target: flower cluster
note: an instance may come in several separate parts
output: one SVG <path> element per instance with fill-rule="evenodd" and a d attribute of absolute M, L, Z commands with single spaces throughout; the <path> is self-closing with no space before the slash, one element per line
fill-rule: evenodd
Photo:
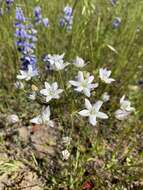
<path fill-rule="evenodd" d="M 58 85 L 57 82 L 55 82 L 51 84 L 50 84 L 47 82 L 45 82 L 45 88 L 40 90 L 40 94 L 43 95 L 46 99 L 46 103 L 48 103 L 53 99 L 59 99 L 60 97 L 60 95 L 63 91 L 63 89 L 58 89 Z M 50 114 L 51 116 L 50 110 L 50 106 L 47 106 L 47 108 L 43 108 L 43 109 L 40 115 L 39 115 L 35 117 L 31 120 L 30 121 L 31 123 L 38 124 L 44 124 L 49 126 L 52 127 L 54 126 L 54 122 L 51 120 L 50 119 Z M 34 100 L 36 99 L 35 97 Z"/>
<path fill-rule="evenodd" d="M 108 115 L 104 113 L 99 111 L 104 102 L 105 102 L 109 101 L 110 97 L 110 96 L 106 91 L 102 96 L 102 101 L 100 100 L 95 103 L 92 105 L 88 99 L 85 99 L 85 109 L 79 112 L 80 115 L 84 117 L 88 117 L 89 119 L 89 121 L 94 127 L 97 123 L 97 118 L 104 119 L 108 119 Z M 131 107 L 131 102 L 127 100 L 125 100 L 125 96 L 123 96 L 120 100 L 120 109 L 118 109 L 115 113 L 115 117 L 119 120 L 123 120 L 127 118 L 131 113 L 131 112 L 135 111 L 135 108 Z M 106 69 L 101 68 L 99 71 L 99 76 L 101 80 L 107 84 L 110 84 L 116 80 L 112 78 L 109 78 L 111 74 L 111 71 Z M 91 77 L 89 77 L 88 79 L 89 81 Z M 90 94 L 88 94 L 88 98 L 89 96 L 90 98 Z M 89 86 L 88 89 L 90 89 Z M 87 94 L 85 94 L 86 95 L 87 97 Z"/>
<path fill-rule="evenodd" d="M 84 117 L 88 117 L 89 119 L 89 123 L 93 125 L 94 127 L 97 123 L 97 118 L 104 119 L 108 119 L 108 115 L 104 113 L 99 111 L 104 102 L 107 102 L 109 100 L 110 96 L 109 96 L 106 91 L 102 96 L 102 101 L 100 100 L 98 101 L 92 105 L 88 99 L 85 99 L 85 109 L 79 112 L 80 115 Z M 99 76 L 101 80 L 105 83 L 110 84 L 116 80 L 112 78 L 109 78 L 111 74 L 111 71 L 103 68 L 102 67 L 99 71 Z M 84 82 L 80 85 L 86 87 L 86 93 L 84 93 L 87 97 L 91 97 L 90 90 L 92 87 L 93 89 L 98 87 L 98 83 L 94 84 L 91 84 L 91 83 L 94 79 L 94 77 L 93 76 L 89 76 L 89 73 L 88 76 L 88 81 L 86 78 L 86 82 L 82 80 Z M 88 88 L 88 92 L 87 90 Z"/>
<path fill-rule="evenodd" d="M 64 55 L 66 54 L 58 55 L 53 54 L 55 55 L 53 55 L 49 54 L 45 56 L 43 60 L 46 64 L 46 68 L 49 70 L 59 71 L 64 69 L 65 67 L 69 65 L 69 63 L 65 63 L 64 60 Z"/>
<path fill-rule="evenodd" d="M 35 22 L 37 24 L 43 23 L 45 27 L 48 27 L 49 25 L 49 19 L 47 18 L 42 18 L 42 16 L 41 7 L 38 6 L 34 8 L 34 12 Z"/>
<path fill-rule="evenodd" d="M 78 114 L 82 116 L 83 117 L 88 117 L 88 120 L 91 125 L 95 126 L 97 123 L 97 119 L 107 119 L 110 117 L 105 113 L 101 111 L 100 110 L 102 106 L 102 105 L 110 100 L 110 95 L 106 92 L 104 92 L 99 100 L 92 104 L 89 99 L 85 98 L 85 109 L 78 112 Z M 79 70 L 77 75 L 74 80 L 69 80 L 68 82 L 71 88 L 73 86 L 76 93 L 82 94 L 87 97 L 89 98 L 92 96 L 92 92 L 97 88 L 99 87 L 99 83 L 95 83 L 94 81 L 95 77 L 91 74 L 88 72 Z M 50 83 L 50 82 L 45 81 L 44 86 L 46 86 L 42 89 L 37 94 L 41 96 L 45 99 L 45 103 L 51 104 L 50 103 L 51 101 L 60 98 L 62 93 L 65 89 L 60 89 L 57 82 Z M 54 54 L 54 55 L 49 54 L 45 56 L 44 61 L 45 61 L 48 68 L 48 69 L 56 71 L 63 70 L 64 70 L 66 66 L 70 64 L 71 63 L 65 63 L 64 58 L 64 54 L 60 55 L 58 55 Z M 120 109 L 118 109 L 115 113 L 115 117 L 119 120 L 123 120 L 127 118 L 130 114 L 132 112 L 135 110 L 131 105 L 130 101 L 126 100 L 125 101 L 125 96 L 123 96 L 120 101 Z M 50 107 L 48 104 L 48 107 L 43 109 L 43 110 L 40 115 L 39 115 L 35 117 L 31 120 L 32 123 L 41 124 L 45 124 L 50 126 L 54 126 L 51 124 L 53 124 L 51 120 L 50 119 Z M 112 78 L 111 77 L 111 71 L 106 68 L 100 68 L 99 71 L 99 76 L 100 80 L 108 85 L 110 85 L 116 80 Z M 74 60 L 72 65 L 76 67 L 77 68 L 82 68 L 87 65 L 86 64 L 84 60 L 80 57 L 77 56 Z M 22 79 L 29 80 L 32 76 L 32 69 L 31 65 L 29 65 L 29 69 L 27 73 L 21 70 L 21 75 L 17 78 Z M 63 154 L 64 160 L 68 159 L 69 155 L 67 151 L 63 152 Z M 31 94 L 30 99 L 32 100 L 36 100 L 36 94 Z"/>
<path fill-rule="evenodd" d="M 32 24 L 28 24 L 26 23 L 30 20 L 26 18 L 25 18 L 22 10 L 20 7 L 16 7 L 16 25 L 15 23 L 16 30 L 15 34 L 16 38 L 16 45 L 18 50 L 21 54 L 21 66 L 20 75 L 17 76 L 18 79 L 24 79 L 29 80 L 34 76 L 38 74 L 37 71 L 37 67 L 36 65 L 37 61 L 36 57 L 34 53 L 36 47 L 35 44 L 37 40 L 36 33 L 37 35 L 37 31 L 34 29 Z"/>
<path fill-rule="evenodd" d="M 73 11 L 72 7 L 68 6 L 66 6 L 63 11 L 64 13 L 63 17 L 61 18 L 60 19 L 60 26 L 62 27 L 66 27 L 67 31 L 71 31 L 73 22 Z"/>

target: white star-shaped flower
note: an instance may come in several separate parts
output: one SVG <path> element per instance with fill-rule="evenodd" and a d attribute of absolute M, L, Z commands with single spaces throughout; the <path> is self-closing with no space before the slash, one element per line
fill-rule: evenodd
<path fill-rule="evenodd" d="M 89 123 L 93 125 L 94 127 L 97 123 L 97 118 L 104 119 L 108 119 L 108 118 L 107 114 L 104 113 L 99 111 L 103 103 L 103 101 L 98 101 L 94 104 L 92 105 L 88 99 L 85 99 L 85 107 L 87 108 L 79 112 L 80 115 L 84 117 L 89 117 Z"/>
<path fill-rule="evenodd" d="M 119 120 L 123 120 L 127 118 L 130 114 L 131 112 L 135 111 L 135 108 L 131 107 L 131 102 L 129 100 L 125 100 L 125 96 L 124 94 L 120 100 L 120 109 L 116 110 L 115 115 L 115 117 Z"/>
<path fill-rule="evenodd" d="M 46 96 L 46 102 L 48 102 L 52 99 L 58 99 L 61 97 L 59 96 L 63 91 L 63 89 L 58 89 L 58 85 L 57 82 L 52 83 L 51 85 L 47 82 L 45 82 L 45 89 L 40 90 L 40 93 L 45 96 Z"/>
<path fill-rule="evenodd" d="M 91 91 L 92 89 L 93 91 L 93 89 L 98 87 L 98 83 L 92 84 L 93 80 L 94 80 L 94 76 L 89 74 L 89 73 L 87 74 L 85 78 L 84 77 L 83 72 L 80 71 L 78 72 L 77 81 L 72 81 L 74 80 L 69 81 L 70 84 L 76 87 L 75 90 L 75 91 L 82 92 L 88 97 L 90 97 Z"/>
<path fill-rule="evenodd" d="M 125 100 L 125 96 L 124 94 L 120 100 L 120 104 L 121 106 L 119 107 L 123 110 L 125 110 L 131 112 L 135 110 L 135 108 L 131 107 L 131 102 L 129 100 Z"/>
<path fill-rule="evenodd" d="M 52 127 L 54 126 L 54 122 L 51 120 L 50 119 L 50 115 L 51 115 L 50 111 L 50 107 L 48 105 L 45 109 L 44 107 L 40 115 L 37 116 L 30 120 L 31 123 L 36 124 L 44 124 L 49 126 Z"/>
<path fill-rule="evenodd" d="M 73 63 L 77 68 L 82 68 L 86 65 L 85 62 L 81 57 L 77 56 Z"/>
<path fill-rule="evenodd" d="M 70 64 L 68 63 L 64 63 L 64 59 L 63 61 L 65 53 L 64 55 L 64 53 L 61 55 L 55 55 L 57 54 L 51 55 L 49 54 L 46 58 L 47 62 L 48 61 L 50 65 L 50 70 L 54 70 L 58 71 L 62 70 L 68 65 Z"/>
<path fill-rule="evenodd" d="M 99 71 L 99 75 L 101 80 L 108 84 L 112 83 L 112 82 L 116 80 L 112 78 L 109 78 L 111 74 L 111 71 L 106 69 L 105 67 L 105 69 L 101 68 Z"/>
<path fill-rule="evenodd" d="M 102 98 L 103 102 L 108 102 L 110 98 L 110 95 L 106 92 L 102 94 Z"/>
<path fill-rule="evenodd" d="M 21 70 L 20 71 L 20 75 L 17 75 L 17 79 L 22 80 L 27 80 L 25 81 L 31 80 L 31 78 L 35 76 L 36 74 L 37 76 L 37 72 L 33 71 L 33 69 L 31 65 L 28 65 L 28 70 L 27 71 Z"/>
<path fill-rule="evenodd" d="M 70 154 L 68 150 L 66 149 L 62 151 L 62 156 L 63 160 L 68 160 L 70 156 Z"/>

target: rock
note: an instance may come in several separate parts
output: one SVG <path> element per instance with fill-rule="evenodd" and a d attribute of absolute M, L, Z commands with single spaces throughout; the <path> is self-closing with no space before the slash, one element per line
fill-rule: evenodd
<path fill-rule="evenodd" d="M 20 127 L 19 129 L 18 127 L 19 136 L 22 141 L 27 142 L 28 142 L 30 134 L 29 129 L 28 131 L 27 127 Z"/>
<path fill-rule="evenodd" d="M 12 114 L 8 116 L 7 119 L 8 123 L 10 124 L 14 124 L 18 122 L 19 122 L 19 118 L 16 114 Z"/>
<path fill-rule="evenodd" d="M 44 125 L 35 125 L 37 126 L 33 126 L 31 130 L 32 132 L 31 136 L 30 137 L 31 141 L 31 145 L 34 147 L 35 153 L 38 158 L 43 158 L 45 156 L 55 156 L 57 151 L 58 151 L 58 143 L 60 142 L 59 137 L 60 137 L 60 133 L 58 129 L 56 127 L 52 128 Z"/>

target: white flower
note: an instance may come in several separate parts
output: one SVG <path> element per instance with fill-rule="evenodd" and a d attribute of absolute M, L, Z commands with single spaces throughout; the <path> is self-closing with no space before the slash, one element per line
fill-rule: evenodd
<path fill-rule="evenodd" d="M 14 84 L 17 89 L 24 89 L 24 84 L 20 81 L 16 81 Z"/>
<path fill-rule="evenodd" d="M 56 70 L 57 71 L 62 70 L 68 65 L 70 64 L 68 63 L 64 63 L 64 60 L 63 59 L 65 54 L 64 53 L 61 55 L 55 55 L 57 54 L 51 55 L 49 54 L 46 58 L 46 62 L 47 60 L 50 64 L 50 70 Z"/>
<path fill-rule="evenodd" d="M 66 149 L 62 151 L 62 154 L 63 160 L 68 160 L 70 155 L 69 151 Z"/>
<path fill-rule="evenodd" d="M 108 119 L 108 116 L 104 113 L 99 111 L 103 103 L 103 101 L 97 101 L 95 104 L 91 105 L 90 101 L 87 99 L 85 99 L 85 107 L 87 108 L 79 112 L 80 115 L 84 117 L 89 117 L 89 121 L 91 125 L 92 124 L 94 126 L 95 126 L 97 122 L 96 118 L 107 119 Z"/>
<path fill-rule="evenodd" d="M 106 91 L 104 94 L 103 92 L 102 98 L 103 102 L 105 102 L 109 101 L 110 97 L 110 96 Z"/>
<path fill-rule="evenodd" d="M 50 111 L 50 107 L 48 106 L 45 108 L 43 108 L 41 114 L 37 116 L 30 120 L 31 123 L 36 124 L 44 124 L 49 126 L 52 127 L 54 126 L 54 124 L 52 120 L 50 120 L 50 115 L 51 115 Z"/>
<path fill-rule="evenodd" d="M 60 94 L 64 91 L 62 89 L 58 89 L 58 85 L 57 82 L 52 83 L 51 85 L 47 82 L 45 82 L 45 89 L 40 90 L 40 93 L 45 96 L 46 96 L 46 102 L 48 102 L 52 99 L 59 99 L 60 98 L 59 94 Z"/>
<path fill-rule="evenodd" d="M 82 92 L 88 97 L 90 97 L 90 91 L 93 90 L 93 89 L 98 87 L 98 83 L 92 84 L 93 80 L 94 80 L 94 76 L 92 75 L 90 76 L 89 72 L 84 79 L 84 77 L 83 72 L 80 71 L 78 72 L 77 81 L 72 81 L 74 80 L 69 81 L 70 84 L 76 87 L 75 90 L 75 91 Z"/>
<path fill-rule="evenodd" d="M 28 98 L 31 100 L 35 100 L 36 98 L 36 92 L 31 92 L 33 93 L 29 94 Z"/>
<path fill-rule="evenodd" d="M 116 109 L 115 116 L 118 120 L 123 120 L 127 118 L 129 116 L 130 112 L 124 111 L 126 110 L 118 109 L 117 111 Z"/>
<path fill-rule="evenodd" d="M 14 124 L 18 122 L 19 122 L 19 117 L 15 114 L 11 114 L 13 115 L 9 115 L 7 118 L 8 122 L 12 124 Z"/>
<path fill-rule="evenodd" d="M 131 102 L 129 100 L 125 100 L 125 96 L 124 94 L 120 100 L 120 106 L 121 104 L 120 108 L 123 110 L 129 111 L 130 112 L 135 111 L 135 108 L 131 107 Z"/>
<path fill-rule="evenodd" d="M 111 74 L 111 71 L 106 69 L 105 67 L 105 69 L 101 68 L 99 71 L 100 79 L 106 83 L 109 84 L 113 82 L 114 81 L 116 80 L 112 78 L 109 78 Z"/>
<path fill-rule="evenodd" d="M 31 78 L 35 76 L 36 74 L 37 76 L 37 72 L 33 71 L 33 69 L 31 65 L 28 65 L 28 70 L 27 71 L 21 70 L 20 69 L 20 74 L 22 75 L 17 75 L 17 79 L 24 80 L 29 81 L 27 80 L 31 80 Z"/>
<path fill-rule="evenodd" d="M 72 139 L 73 138 L 67 136 L 62 138 L 62 142 L 66 145 L 70 145 L 70 143 Z"/>
<path fill-rule="evenodd" d="M 77 56 L 73 63 L 76 67 L 81 68 L 82 68 L 86 65 L 84 60 L 80 57 Z"/>
<path fill-rule="evenodd" d="M 130 114 L 131 112 L 135 111 L 135 108 L 131 107 L 131 102 L 129 100 L 125 100 L 125 94 L 120 100 L 120 109 L 116 110 L 115 115 L 115 117 L 119 120 L 123 120 L 127 118 Z"/>

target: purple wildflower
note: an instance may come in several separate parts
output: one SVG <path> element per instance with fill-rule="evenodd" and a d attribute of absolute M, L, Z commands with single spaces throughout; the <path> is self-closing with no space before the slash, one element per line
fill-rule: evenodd
<path fill-rule="evenodd" d="M 67 31 L 70 31 L 72 29 L 73 19 L 73 11 L 72 7 L 68 6 L 66 6 L 63 11 L 64 12 L 64 16 L 61 18 L 60 19 L 59 23 L 61 27 L 66 27 Z"/>
<path fill-rule="evenodd" d="M 113 20 L 112 25 L 112 26 L 114 29 L 118 29 L 120 27 L 121 23 L 121 18 L 117 17 Z"/>
<path fill-rule="evenodd" d="M 18 50 L 21 54 L 21 70 L 25 71 L 29 71 L 28 70 L 30 64 L 32 66 L 33 74 L 33 75 L 37 75 L 37 69 L 36 65 L 37 61 L 35 54 L 34 56 L 35 47 L 36 49 L 35 42 L 37 41 L 37 37 L 36 36 L 37 32 L 33 27 L 33 25 L 29 23 L 30 24 L 25 24 L 25 20 L 29 20 L 27 19 L 25 19 L 23 12 L 21 8 L 16 8 L 16 19 L 17 21 L 15 25 L 16 29 L 15 35 L 17 39 L 16 44 Z"/>
<path fill-rule="evenodd" d="M 64 9 L 64 12 L 66 16 L 72 16 L 72 12 L 73 12 L 72 8 L 70 6 L 66 6 Z"/>
<path fill-rule="evenodd" d="M 36 64 L 37 60 L 35 55 L 26 55 L 21 58 L 22 63 L 21 68 L 23 70 L 27 70 L 28 69 L 28 65 L 32 65 L 33 70 L 35 71 L 36 69 Z"/>
<path fill-rule="evenodd" d="M 26 17 L 25 19 L 22 9 L 18 7 L 16 7 L 16 20 L 20 22 L 25 22 L 26 21 Z"/>
<path fill-rule="evenodd" d="M 61 18 L 59 24 L 60 22 L 60 26 L 63 27 L 66 25 L 66 22 L 64 18 Z"/>
<path fill-rule="evenodd" d="M 0 8 L 0 16 L 4 15 L 3 14 L 3 8 Z"/>
<path fill-rule="evenodd" d="M 37 24 L 44 23 L 42 24 L 46 27 L 48 27 L 49 23 L 49 19 L 47 18 L 43 18 L 42 15 L 41 9 L 38 5 L 37 7 L 35 7 L 34 11 L 35 23 Z"/>
<path fill-rule="evenodd" d="M 48 18 L 44 18 L 43 21 L 44 26 L 47 27 L 49 26 L 49 19 Z"/>
<path fill-rule="evenodd" d="M 110 0 L 113 6 L 114 5 L 116 4 L 118 0 Z"/>
<path fill-rule="evenodd" d="M 15 1 L 13 0 L 5 0 L 6 4 L 6 8 L 8 12 L 10 9 L 11 4 Z"/>
<path fill-rule="evenodd" d="M 35 7 L 34 12 L 35 19 L 35 23 L 41 23 L 42 16 L 41 12 L 41 8 L 38 6 L 39 7 Z"/>

